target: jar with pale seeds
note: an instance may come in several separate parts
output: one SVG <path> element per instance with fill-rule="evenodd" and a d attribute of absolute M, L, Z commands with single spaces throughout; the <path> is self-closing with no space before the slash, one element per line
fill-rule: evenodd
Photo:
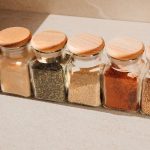
<path fill-rule="evenodd" d="M 69 77 L 68 96 L 68 100 L 70 103 L 74 103 L 84 105 L 96 107 L 101 105 L 101 76 L 104 66 L 104 64 L 101 59 L 102 55 L 103 55 L 104 41 L 101 37 L 91 34 L 83 33 L 85 34 L 81 34 L 73 36 L 69 39 L 67 46 L 72 58 L 72 60 L 69 67 L 69 73 L 70 71 Z"/>

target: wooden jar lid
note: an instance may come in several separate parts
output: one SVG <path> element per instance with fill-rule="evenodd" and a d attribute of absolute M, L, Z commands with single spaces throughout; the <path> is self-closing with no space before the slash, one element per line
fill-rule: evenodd
<path fill-rule="evenodd" d="M 22 27 L 9 27 L 11 28 L 7 28 L 0 31 L 0 46 L 9 47 L 17 47 L 22 46 L 26 44 L 30 41 L 31 37 L 32 36 L 30 31 L 26 28 Z"/>
<path fill-rule="evenodd" d="M 81 56 L 88 56 L 96 54 L 100 52 L 104 47 L 105 46 L 104 41 L 102 38 L 91 34 L 86 33 L 82 33 L 84 34 L 81 34 L 71 37 L 68 42 L 67 47 L 70 51 L 71 52 L 74 54 Z"/>
<path fill-rule="evenodd" d="M 122 38 L 117 38 L 109 42 L 106 49 L 107 50 L 107 54 L 112 57 L 119 60 L 126 60 L 135 59 L 141 55 L 144 51 L 144 44 L 136 39 L 128 37 L 124 37 Z"/>
<path fill-rule="evenodd" d="M 67 41 L 67 36 L 63 33 L 62 32 L 49 30 L 50 31 L 45 31 L 38 33 L 34 36 L 33 37 L 31 41 L 31 46 L 35 49 L 39 51 L 46 52 L 51 52 L 56 51 L 60 49 L 64 48 L 65 45 Z"/>

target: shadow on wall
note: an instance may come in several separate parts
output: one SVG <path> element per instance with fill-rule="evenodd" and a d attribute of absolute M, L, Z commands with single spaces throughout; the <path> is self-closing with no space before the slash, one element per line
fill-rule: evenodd
<path fill-rule="evenodd" d="M 141 0 L 90 0 L 25 0 L 27 1 L 19 0 L 0 0 L 0 8 L 5 9 L 21 10 L 25 11 L 42 12 L 57 14 L 70 15 L 76 16 L 91 17 L 99 18 L 114 19 L 124 20 L 139 21 L 143 21 L 150 22 L 150 12 L 149 14 L 150 6 L 150 1 L 148 0 L 141 1 Z"/>
<path fill-rule="evenodd" d="M 0 10 L 0 19 L 1 21 L 0 26 L 0 30 L 1 30 L 8 27 L 17 26 L 22 26 L 27 28 L 30 29 L 31 32 L 34 33 L 44 21 L 47 18 L 48 14 L 40 13 L 34 13 L 15 11 L 10 11 L 12 12 L 5 10 Z"/>

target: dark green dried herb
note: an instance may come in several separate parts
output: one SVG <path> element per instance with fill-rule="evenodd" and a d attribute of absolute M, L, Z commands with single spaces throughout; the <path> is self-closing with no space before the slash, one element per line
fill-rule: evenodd
<path fill-rule="evenodd" d="M 31 71 L 32 83 L 35 97 L 39 99 L 48 100 L 52 101 L 61 102 L 65 101 L 66 97 L 65 82 L 63 67 L 58 63 L 57 62 L 53 63 L 41 63 L 37 61 L 34 61 L 31 66 Z"/>

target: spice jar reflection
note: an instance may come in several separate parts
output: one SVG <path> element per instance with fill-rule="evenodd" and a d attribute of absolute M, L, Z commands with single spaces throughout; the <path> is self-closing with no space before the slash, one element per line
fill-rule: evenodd
<path fill-rule="evenodd" d="M 110 62 L 104 69 L 103 82 L 104 87 L 103 88 L 104 96 L 103 105 L 106 107 L 119 110 L 130 111 L 138 111 L 140 102 L 141 94 L 142 73 L 141 65 L 142 66 L 144 65 L 141 60 L 141 55 L 142 55 L 144 51 L 144 47 L 143 43 L 135 39 L 128 37 L 123 37 L 125 38 L 120 38 L 112 40 L 107 46 L 107 52 Z"/>
<path fill-rule="evenodd" d="M 32 62 L 30 66 L 31 78 L 34 94 L 35 98 L 43 100 L 48 100 L 58 102 L 64 102 L 66 99 L 66 84 L 67 80 L 66 75 L 67 70 L 66 68 L 68 59 L 67 55 L 63 55 L 64 53 L 63 48 L 64 48 L 67 41 L 67 36 L 63 33 L 58 31 L 54 31 L 50 30 L 51 31 L 46 31 L 39 33 L 34 36 L 33 37 L 31 41 L 31 45 L 35 53 L 36 57 L 36 59 Z"/>
<path fill-rule="evenodd" d="M 68 101 L 72 103 L 74 103 L 91 106 L 98 106 L 101 104 L 100 91 L 101 86 L 100 85 L 100 76 L 101 76 L 104 65 L 102 62 L 101 58 L 103 51 L 102 51 L 104 47 L 104 42 L 102 38 L 91 34 L 88 34 L 84 33 L 86 34 L 81 34 L 71 37 L 68 42 L 67 47 L 68 48 L 72 55 L 72 61 L 69 68 L 70 68 L 70 83 L 68 89 Z"/>
<path fill-rule="evenodd" d="M 30 41 L 31 37 L 31 33 L 28 29 L 21 27 L 13 27 L 5 29 L 1 31 L 0 32 L 0 41 L 1 49 L 3 52 L 3 57 L 1 67 L 1 87 L 3 92 L 7 93 L 14 94 L 26 97 L 29 97 L 31 94 L 30 84 L 29 71 L 28 67 L 31 59 L 32 59 L 32 57 L 29 52 L 28 49 L 28 42 Z"/>

